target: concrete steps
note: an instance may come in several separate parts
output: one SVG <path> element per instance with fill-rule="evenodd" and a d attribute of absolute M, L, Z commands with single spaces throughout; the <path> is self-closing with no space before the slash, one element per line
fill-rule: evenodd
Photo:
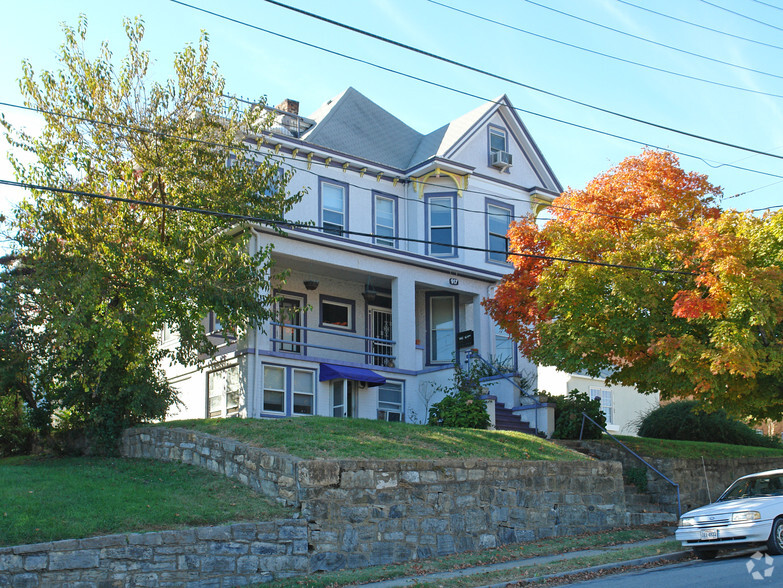
<path fill-rule="evenodd" d="M 641 492 L 633 485 L 625 484 L 626 516 L 626 524 L 630 526 L 643 525 L 665 522 L 669 522 L 676 523 L 678 519 L 675 514 L 661 510 L 660 506 L 656 503 L 651 495 Z"/>
<path fill-rule="evenodd" d="M 536 434 L 536 430 L 528 422 L 524 421 L 509 408 L 502 403 L 495 402 L 495 426 L 496 430 L 505 430 L 516 431 L 534 435 Z"/>

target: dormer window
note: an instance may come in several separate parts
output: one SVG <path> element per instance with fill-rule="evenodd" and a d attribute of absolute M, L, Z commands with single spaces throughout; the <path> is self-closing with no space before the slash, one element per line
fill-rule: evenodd
<path fill-rule="evenodd" d="M 507 135 L 504 129 L 497 127 L 489 127 L 489 153 L 490 165 L 504 170 L 512 165 L 512 157 L 508 150 Z"/>

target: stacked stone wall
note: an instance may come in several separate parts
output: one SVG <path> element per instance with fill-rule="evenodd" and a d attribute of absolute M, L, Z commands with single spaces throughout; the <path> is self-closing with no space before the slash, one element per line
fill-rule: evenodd
<path fill-rule="evenodd" d="M 508 543 L 608 529 L 623 525 L 626 511 L 620 463 L 583 460 L 564 462 L 486 460 L 304 460 L 191 431 L 156 427 L 128 430 L 123 437 L 122 452 L 125 456 L 180 461 L 221 473 L 296 509 L 293 520 L 188 530 L 114 536 L 7 548 L 0 552 L 0 586 L 80 585 L 84 586 L 133 585 L 236 586 L 291 575 L 409 561 L 500 546 Z"/>
<path fill-rule="evenodd" d="M 682 513 L 714 501 L 736 478 L 752 473 L 775 469 L 783 469 L 783 457 L 713 459 L 655 458 L 643 456 L 645 460 L 679 486 Z M 600 459 L 621 462 L 624 468 L 633 468 L 646 467 L 643 463 L 616 444 L 608 441 L 580 441 L 565 444 L 571 447 L 580 447 Z M 677 496 L 675 488 L 651 470 L 647 469 L 648 492 L 660 506 L 673 513 L 677 514 Z"/>

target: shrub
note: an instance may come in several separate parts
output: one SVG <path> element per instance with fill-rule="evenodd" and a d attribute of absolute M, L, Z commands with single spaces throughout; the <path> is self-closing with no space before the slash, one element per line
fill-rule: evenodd
<path fill-rule="evenodd" d="M 35 437 L 33 429 L 29 422 L 28 416 L 21 399 L 14 394 L 6 396 L 0 396 L 0 457 L 30 453 Z"/>
<path fill-rule="evenodd" d="M 445 393 L 444 398 L 429 409 L 428 425 L 440 426 L 485 429 L 489 426 L 491 421 L 487 412 L 486 403 L 481 397 L 482 393 L 479 378 L 483 376 L 483 368 L 480 362 L 474 362 L 465 370 L 456 363 L 452 386 L 447 388 L 439 388 L 438 391 Z"/>
<path fill-rule="evenodd" d="M 664 439 L 718 442 L 739 445 L 781 448 L 781 443 L 778 439 L 761 435 L 744 423 L 730 418 L 724 411 L 707 412 L 695 399 L 669 403 L 650 412 L 643 420 L 638 432 L 639 436 Z"/>
<path fill-rule="evenodd" d="M 602 427 L 606 427 L 606 421 L 598 398 L 591 399 L 587 393 L 573 389 L 565 396 L 554 397 L 556 402 L 555 413 L 555 427 L 552 437 L 558 439 L 579 439 L 581 431 L 583 439 L 600 439 L 603 431 L 585 419 L 584 429 L 582 427 L 583 418 L 582 413 L 584 412 Z"/>

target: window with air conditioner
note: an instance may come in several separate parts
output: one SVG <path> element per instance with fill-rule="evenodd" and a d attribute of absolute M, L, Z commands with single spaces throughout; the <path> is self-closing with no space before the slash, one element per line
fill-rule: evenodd
<path fill-rule="evenodd" d="M 404 420 L 402 402 L 402 383 L 386 381 L 386 383 L 378 387 L 378 407 L 377 411 L 378 419 L 393 422 L 400 422 Z"/>
<path fill-rule="evenodd" d="M 490 165 L 496 167 L 504 169 L 512 165 L 512 156 L 508 149 L 507 138 L 506 131 L 500 128 L 494 127 L 489 127 L 489 147 Z"/>

